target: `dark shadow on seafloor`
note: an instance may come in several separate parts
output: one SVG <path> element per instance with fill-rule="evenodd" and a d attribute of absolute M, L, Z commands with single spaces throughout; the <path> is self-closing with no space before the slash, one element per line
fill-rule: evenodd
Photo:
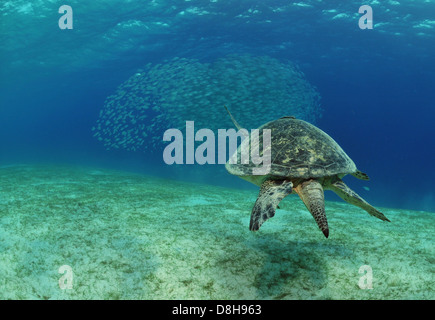
<path fill-rule="evenodd" d="M 247 246 L 254 246 L 262 255 L 267 257 L 265 261 L 262 269 L 255 277 L 254 285 L 257 289 L 257 295 L 259 299 L 331 299 L 327 296 L 316 296 L 314 293 L 326 287 L 328 282 L 326 261 L 331 258 L 330 253 L 349 256 L 353 254 L 339 245 L 328 243 L 312 241 L 283 241 L 271 235 L 262 235 L 262 237 L 254 237 Z M 297 288 L 298 295 L 295 295 L 293 288 Z"/>

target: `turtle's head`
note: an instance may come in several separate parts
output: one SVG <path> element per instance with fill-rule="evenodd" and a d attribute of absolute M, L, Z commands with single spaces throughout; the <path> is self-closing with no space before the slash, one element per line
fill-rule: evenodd
<path fill-rule="evenodd" d="M 296 119 L 296 117 L 294 116 L 284 116 L 279 119 L 289 118 L 292 119 Z"/>

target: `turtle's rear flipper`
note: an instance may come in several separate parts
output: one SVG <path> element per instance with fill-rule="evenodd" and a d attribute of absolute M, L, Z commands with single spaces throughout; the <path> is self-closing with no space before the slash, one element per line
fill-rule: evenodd
<path fill-rule="evenodd" d="M 368 203 L 352 190 L 341 180 L 339 180 L 329 186 L 329 189 L 333 191 L 342 198 L 342 199 L 351 204 L 359 207 L 365 210 L 371 215 L 376 217 L 384 221 L 390 221 L 380 212 Z"/>
<path fill-rule="evenodd" d="M 358 170 L 356 172 L 352 173 L 353 176 L 359 179 L 364 180 L 370 180 L 368 175 L 367 174 L 362 172 Z"/>
<path fill-rule="evenodd" d="M 324 234 L 327 239 L 329 235 L 329 229 L 325 212 L 324 195 L 323 187 L 318 181 L 314 180 L 308 180 L 298 185 L 295 189 L 296 192 L 304 203 L 314 218 L 318 226 Z"/>
<path fill-rule="evenodd" d="M 252 231 L 257 231 L 266 220 L 274 216 L 276 208 L 281 200 L 286 196 L 291 193 L 292 189 L 292 182 L 289 180 L 265 180 L 261 186 L 259 195 L 251 213 L 250 227 L 248 228 Z"/>

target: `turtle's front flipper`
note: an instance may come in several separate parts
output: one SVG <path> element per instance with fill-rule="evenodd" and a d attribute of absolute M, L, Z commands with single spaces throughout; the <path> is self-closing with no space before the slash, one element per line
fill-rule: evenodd
<path fill-rule="evenodd" d="M 359 207 L 365 210 L 371 215 L 376 217 L 384 221 L 390 221 L 380 212 L 368 203 L 352 190 L 341 180 L 339 180 L 329 186 L 329 189 L 333 191 L 338 195 L 344 200 L 349 203 Z"/>
<path fill-rule="evenodd" d="M 281 200 L 286 196 L 291 193 L 292 189 L 292 182 L 289 180 L 266 180 L 261 184 L 260 192 L 251 214 L 250 227 L 248 228 L 252 231 L 257 231 L 266 220 L 274 216 L 276 208 Z"/>
<path fill-rule="evenodd" d="M 296 187 L 295 190 L 302 200 L 314 218 L 316 222 L 327 239 L 329 235 L 329 229 L 325 213 L 324 194 L 323 187 L 318 181 L 314 180 L 309 180 L 303 182 Z"/>

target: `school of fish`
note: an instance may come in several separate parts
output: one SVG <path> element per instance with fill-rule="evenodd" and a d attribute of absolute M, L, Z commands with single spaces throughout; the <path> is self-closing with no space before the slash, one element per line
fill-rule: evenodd
<path fill-rule="evenodd" d="M 107 97 L 93 130 L 95 138 L 102 142 L 107 149 L 122 149 L 130 151 L 143 151 L 151 149 L 158 149 L 163 145 L 162 138 L 164 131 L 170 128 L 184 130 L 186 121 L 194 121 L 196 128 L 207 128 L 212 130 L 233 128 L 232 124 L 223 106 L 227 105 L 243 127 L 249 130 L 256 128 L 265 123 L 285 115 L 290 115 L 314 123 L 321 115 L 320 96 L 315 87 L 309 83 L 303 73 L 295 63 L 285 62 L 266 56 L 238 55 L 230 55 L 211 62 L 201 62 L 195 59 L 177 58 L 158 64 L 147 64 L 144 68 L 139 70 L 117 88 L 113 94 Z"/>

